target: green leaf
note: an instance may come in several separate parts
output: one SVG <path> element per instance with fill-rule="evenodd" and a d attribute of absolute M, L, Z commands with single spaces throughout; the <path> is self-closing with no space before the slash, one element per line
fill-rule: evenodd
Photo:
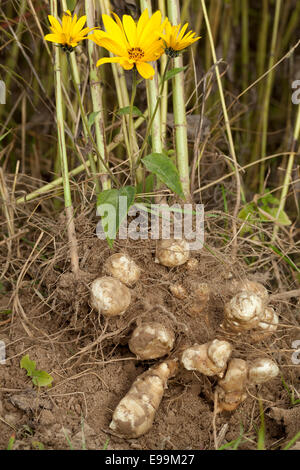
<path fill-rule="evenodd" d="M 7 450 L 13 450 L 13 446 L 15 442 L 15 435 L 13 434 L 9 439 L 8 445 L 7 446 Z"/>
<path fill-rule="evenodd" d="M 160 180 L 164 183 L 173 191 L 177 194 L 184 199 L 184 195 L 178 171 L 176 167 L 172 161 L 166 155 L 158 153 L 151 153 L 142 159 L 143 163 L 149 171 L 153 173 L 160 178 Z"/>
<path fill-rule="evenodd" d="M 129 186 L 125 186 L 119 190 L 113 189 L 103 191 L 98 197 L 97 206 L 97 210 L 101 217 L 103 229 L 105 233 L 108 244 L 112 248 L 115 239 L 119 229 L 120 225 L 126 216 L 135 199 L 136 192 L 136 188 Z M 120 206 L 120 197 L 124 197 L 127 199 L 122 201 Z"/>
<path fill-rule="evenodd" d="M 20 362 L 20 367 L 25 369 L 27 372 L 27 376 L 32 376 L 36 368 L 36 362 L 31 360 L 30 359 L 28 354 L 24 356 L 23 356 Z"/>
<path fill-rule="evenodd" d="M 95 121 L 96 116 L 101 112 L 99 111 L 94 112 L 90 113 L 88 119 L 88 124 L 90 130 Z"/>
<path fill-rule="evenodd" d="M 11 131 L 11 129 L 9 130 L 1 136 L 0 137 L 0 143 Z"/>
<path fill-rule="evenodd" d="M 67 9 L 71 11 L 72 12 L 75 8 L 77 1 L 78 0 L 67 0 Z"/>
<path fill-rule="evenodd" d="M 34 370 L 32 374 L 32 380 L 34 384 L 35 385 L 39 387 L 45 386 L 50 387 L 52 383 L 53 379 L 53 378 L 51 375 L 44 371 L 40 370 Z"/>
<path fill-rule="evenodd" d="M 125 115 L 130 114 L 130 106 L 127 106 L 122 108 L 116 113 L 119 115 Z M 144 116 L 143 114 L 138 107 L 134 106 L 133 107 L 133 116 L 145 117 Z"/>
<path fill-rule="evenodd" d="M 277 220 L 279 224 L 286 226 L 288 226 L 292 223 L 285 211 L 281 210 L 279 213 Z M 274 219 L 276 219 L 278 210 L 278 208 L 270 208 L 269 207 L 268 212 Z"/>
<path fill-rule="evenodd" d="M 166 73 L 165 80 L 163 81 L 166 81 L 172 78 L 178 74 L 179 73 L 185 70 L 188 66 L 187 64 L 186 66 L 177 68 L 174 68 L 170 70 Z"/>

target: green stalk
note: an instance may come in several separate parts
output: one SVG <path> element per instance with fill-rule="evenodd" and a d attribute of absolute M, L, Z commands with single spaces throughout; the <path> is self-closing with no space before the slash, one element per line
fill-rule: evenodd
<path fill-rule="evenodd" d="M 281 52 L 280 50 L 280 55 L 281 57 L 283 51 L 287 48 L 293 34 L 295 30 L 298 26 L 299 25 L 300 7 L 300 3 L 298 2 L 297 2 L 294 8 L 290 17 L 290 19 L 286 28 L 281 42 L 280 41 Z"/>
<path fill-rule="evenodd" d="M 175 133 L 176 149 L 178 170 L 179 172 L 182 184 L 183 192 L 187 201 L 191 201 L 190 188 L 189 163 L 186 114 L 184 91 L 184 75 L 182 71 L 173 78 L 173 107 L 174 119 Z M 175 25 L 180 23 L 180 15 L 179 0 L 168 0 L 167 4 L 168 6 L 168 12 L 171 23 Z M 183 62 L 182 55 L 178 57 L 174 58 L 174 68 L 181 67 L 183 66 Z"/>
<path fill-rule="evenodd" d="M 63 181 L 63 177 L 60 177 L 32 192 L 26 195 L 21 197 L 16 200 L 16 204 L 20 204 L 28 202 L 33 200 L 42 195 L 47 193 L 52 190 L 62 185 L 64 180 Z M 72 170 L 68 174 L 68 178 L 73 177 L 77 175 L 86 170 L 86 167 L 90 168 L 90 161 L 86 160 L 85 162 Z M 124 139 L 121 131 L 115 138 L 115 141 L 109 144 L 107 148 L 108 153 L 114 150 Z M 134 123 L 135 129 L 138 129 L 144 122 L 144 117 L 139 117 Z M 147 110 L 144 114 L 145 117 L 147 117 Z M 96 155 L 94 158 L 97 159 Z"/>
<path fill-rule="evenodd" d="M 218 65 L 217 64 L 217 60 L 215 48 L 211 29 L 205 3 L 205 0 L 201 0 L 202 7 L 208 34 L 209 39 L 210 43 L 212 56 L 215 67 L 216 74 L 218 87 L 223 111 L 225 124 L 230 151 L 232 159 L 234 163 L 235 172 L 237 188 L 236 205 L 233 214 L 233 237 L 235 249 L 237 249 L 237 232 L 236 227 L 235 220 L 238 214 L 240 204 L 241 194 L 241 185 L 237 159 L 234 146 L 231 130 L 230 123 L 227 111 L 225 99 Z"/>
<path fill-rule="evenodd" d="M 209 18 L 211 19 L 211 28 L 213 40 L 216 41 L 217 37 L 218 29 L 221 17 L 221 11 L 223 2 L 219 0 L 210 0 Z M 212 59 L 211 51 L 210 42 L 208 38 L 206 39 L 205 50 L 205 59 L 206 71 L 207 69 L 208 71 L 211 66 L 211 57 Z"/>
<path fill-rule="evenodd" d="M 116 64 L 111 64 L 112 69 L 117 92 L 118 102 L 120 108 L 128 107 L 130 104 L 126 81 L 124 71 L 120 65 Z M 130 155 L 129 140 L 128 132 L 129 126 L 129 116 L 122 116 L 122 128 L 126 147 L 128 155 Z M 110 1 L 108 0 L 99 0 L 100 10 L 105 14 L 110 15 L 111 10 Z M 133 146 L 134 150 L 134 155 L 138 155 L 139 149 L 137 139 L 136 132 L 133 132 L 132 139 Z M 143 170 L 140 166 L 136 173 L 136 178 L 137 182 L 143 181 Z M 113 54 L 108 53 L 112 58 Z"/>
<path fill-rule="evenodd" d="M 72 82 L 75 89 L 78 102 L 79 103 L 80 111 L 83 123 L 83 129 L 86 141 L 88 141 L 88 125 L 85 111 L 83 107 L 81 96 L 79 88 L 74 71 L 74 64 L 71 63 L 71 56 L 75 53 L 73 52 L 67 55 L 68 59 L 69 70 L 71 73 Z M 100 194 L 101 190 L 98 179 L 96 165 L 91 152 L 89 152 L 88 155 L 91 170 L 95 187 L 96 197 Z"/>
<path fill-rule="evenodd" d="M 269 14 L 269 0 L 263 0 L 262 5 L 261 24 L 258 39 L 256 58 L 257 77 L 260 77 L 263 73 L 265 69 L 266 53 L 268 34 L 268 28 L 270 15 Z M 257 110 L 259 111 L 259 119 L 257 120 L 257 113 L 253 113 L 254 127 L 256 122 L 257 121 L 256 132 L 256 138 L 252 147 L 251 156 L 251 162 L 257 158 L 261 141 L 262 119 L 261 109 L 263 109 L 264 93 L 265 82 L 260 82 L 258 88 Z M 250 171 L 247 176 L 248 183 L 251 188 L 257 188 L 258 184 L 256 172 Z"/>
<path fill-rule="evenodd" d="M 101 87 L 99 80 L 96 64 L 97 60 L 96 51 L 96 46 L 92 41 L 88 41 L 88 48 L 90 68 L 90 84 L 93 112 L 96 113 L 94 121 L 97 147 L 100 154 L 102 155 L 103 159 L 107 161 L 106 154 L 106 142 L 104 128 L 104 118 Z M 87 26 L 91 28 L 95 27 L 95 9 L 93 0 L 86 0 L 85 3 L 87 19 Z M 105 190 L 110 189 L 111 185 L 105 167 L 99 159 L 98 165 L 101 176 L 102 189 Z"/>
<path fill-rule="evenodd" d="M 151 116 L 153 116 L 151 132 L 152 148 L 153 153 L 162 153 L 162 145 L 161 124 L 161 120 L 160 105 L 158 84 L 157 77 L 157 67 L 155 63 L 153 65 L 156 71 L 155 75 L 153 80 L 147 80 L 146 82 L 148 101 L 149 110 Z M 148 8 L 149 15 L 152 16 L 152 9 L 151 0 L 141 0 L 140 2 L 142 11 Z M 158 112 L 154 112 L 156 107 Z"/>
<path fill-rule="evenodd" d="M 153 112 L 149 121 L 147 125 L 144 141 L 141 148 L 139 153 L 139 157 L 136 164 L 138 166 L 143 156 L 144 150 L 146 149 L 148 140 L 157 111 L 158 111 L 162 95 L 164 89 L 164 85 L 166 82 L 166 76 L 169 66 L 171 60 L 170 57 L 168 57 L 161 81 L 160 88 L 160 92 Z"/>
<path fill-rule="evenodd" d="M 192 0 L 184 0 L 181 11 L 181 22 L 184 23 L 187 21 L 188 21 L 189 13 L 189 9 L 191 1 Z"/>
<path fill-rule="evenodd" d="M 230 0 L 224 3 L 223 16 L 224 19 L 222 23 L 223 23 L 222 30 L 222 39 L 221 39 L 223 47 L 223 57 L 225 61 L 227 60 L 227 56 L 229 47 L 229 43 L 232 32 L 231 33 L 232 28 L 233 10 L 232 0 Z"/>
<path fill-rule="evenodd" d="M 267 77 L 266 86 L 264 92 L 264 96 L 262 120 L 262 126 L 261 149 L 261 155 L 263 159 L 266 156 L 267 148 L 267 138 L 268 124 L 269 112 L 270 100 L 273 82 L 274 75 L 274 71 L 271 71 Z M 272 34 L 271 47 L 269 59 L 268 70 L 274 65 L 275 61 L 275 53 L 276 49 L 278 28 L 280 16 L 281 4 L 281 0 L 276 0 L 275 16 L 274 21 Z M 265 162 L 263 161 L 260 167 L 260 193 L 262 193 L 264 189 L 265 166 Z"/>
<path fill-rule="evenodd" d="M 278 210 L 276 215 L 276 219 L 273 232 L 272 241 L 273 243 L 276 238 L 279 230 L 279 226 L 277 222 L 280 214 L 284 209 L 287 197 L 288 190 L 292 172 L 296 152 L 296 148 L 298 147 L 297 151 L 299 152 L 299 145 L 298 143 L 300 135 L 300 105 L 298 105 L 296 121 L 294 130 L 293 135 L 293 141 L 290 155 L 289 156 L 282 189 L 280 199 Z"/>
<path fill-rule="evenodd" d="M 242 6 L 241 10 L 242 30 L 242 36 L 241 40 L 242 44 L 242 88 L 244 91 L 247 87 L 249 82 L 248 74 L 249 68 L 249 0 L 244 0 Z M 250 146 L 250 113 L 247 109 L 245 116 L 243 120 L 243 124 L 246 130 L 245 135 L 243 139 L 247 150 Z M 245 94 L 243 98 L 243 102 L 246 106 L 247 102 L 247 98 Z"/>
<path fill-rule="evenodd" d="M 68 168 L 68 164 L 66 148 L 64 120 L 63 114 L 62 97 L 61 65 L 61 50 L 59 47 L 55 47 L 55 61 L 54 65 L 55 75 L 56 101 L 56 113 L 58 134 L 59 150 L 61 161 L 61 166 L 63 182 L 65 207 L 67 223 L 67 230 L 70 247 L 71 268 L 73 273 L 77 275 L 79 271 L 79 261 L 75 228 L 74 219 L 74 214 L 71 195 Z M 51 14 L 55 17 L 57 17 L 57 3 L 55 0 L 51 0 Z"/>
<path fill-rule="evenodd" d="M 161 93 L 161 133 L 162 147 L 166 147 L 167 120 L 168 104 L 168 82 L 165 82 L 163 89 Z M 158 0 L 158 7 L 162 14 L 163 21 L 166 16 L 166 7 L 165 0 Z M 160 71 L 166 70 L 168 56 L 164 53 L 160 59 Z"/>
<path fill-rule="evenodd" d="M 135 184 L 134 163 L 136 158 L 134 154 L 133 133 L 134 126 L 133 117 L 133 111 L 134 101 L 136 96 L 137 84 L 137 71 L 136 67 L 134 67 L 132 75 L 132 88 L 130 104 L 129 119 L 129 146 L 130 152 L 129 156 L 130 162 L 130 171 L 131 175 L 132 183 Z"/>
<path fill-rule="evenodd" d="M 15 69 L 18 61 L 19 51 L 19 46 L 17 41 L 13 41 L 11 52 L 8 56 L 5 66 L 5 70 L 7 70 L 7 74 L 5 78 L 6 90 L 9 91 L 11 83 L 12 76 L 11 71 Z M 17 23 L 15 35 L 20 41 L 23 32 L 25 23 L 23 19 L 23 16 L 26 10 L 27 6 L 27 0 L 21 0 L 20 4 L 20 8 L 18 12 L 19 18 L 19 22 Z M 2 113 L 5 109 L 5 106 L 0 106 L 0 122 Z"/>
<path fill-rule="evenodd" d="M 91 132 L 90 127 L 87 120 L 85 111 L 83 105 L 79 89 L 75 79 L 69 58 L 69 55 L 67 55 L 69 62 L 70 70 L 73 83 L 77 96 L 79 105 L 84 128 L 86 129 L 88 136 L 97 155 L 106 170 L 109 174 L 113 181 L 118 185 L 118 183 L 116 179 L 109 168 L 107 163 L 104 158 L 100 153 L 96 144 L 93 136 Z M 96 174 L 96 168 L 94 167 L 95 172 L 94 177 Z M 93 172 L 93 168 L 91 168 L 92 170 Z M 99 190 L 100 192 L 100 188 L 99 186 Z"/>

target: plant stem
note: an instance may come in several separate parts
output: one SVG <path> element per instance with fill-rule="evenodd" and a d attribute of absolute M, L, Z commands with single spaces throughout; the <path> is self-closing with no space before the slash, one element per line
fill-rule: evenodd
<path fill-rule="evenodd" d="M 151 131 L 152 151 L 155 153 L 162 153 L 162 144 L 161 123 L 161 119 L 160 106 L 161 98 L 159 95 L 159 89 L 157 77 L 158 77 L 157 70 L 157 64 L 153 64 L 156 72 L 153 80 L 147 80 L 146 83 L 148 100 L 148 104 L 151 118 Z M 152 9 L 151 0 L 141 0 L 140 2 L 142 11 L 148 8 L 149 15 L 152 15 Z M 144 141 L 145 144 L 147 144 L 148 136 Z"/>
<path fill-rule="evenodd" d="M 93 112 L 96 113 L 94 121 L 97 147 L 99 152 L 103 157 L 103 159 L 107 161 L 106 154 L 106 145 L 104 127 L 104 118 L 101 87 L 99 80 L 96 64 L 97 59 L 96 56 L 96 49 L 95 45 L 92 41 L 88 41 L 88 48 L 90 68 L 90 85 L 93 108 Z M 86 0 L 85 3 L 87 18 L 87 26 L 91 28 L 95 27 L 95 9 L 93 0 Z M 104 166 L 100 160 L 99 162 L 99 171 L 103 190 L 108 190 L 111 186 L 110 181 Z"/>
<path fill-rule="evenodd" d="M 56 96 L 56 111 L 59 147 L 59 152 L 61 160 L 61 166 L 63 182 L 64 192 L 65 210 L 66 214 L 68 238 L 70 246 L 70 255 L 72 272 L 77 275 L 79 271 L 79 261 L 75 228 L 74 219 L 74 214 L 71 195 L 68 170 L 68 164 L 66 148 L 65 135 L 62 100 L 61 64 L 61 50 L 59 47 L 55 47 L 55 74 Z M 53 16 L 57 17 L 57 3 L 55 0 L 51 0 L 51 12 Z"/>
<path fill-rule="evenodd" d="M 88 134 L 89 138 L 98 157 L 109 174 L 114 182 L 118 185 L 118 183 L 116 179 L 112 173 L 104 159 L 104 158 L 100 153 L 98 149 L 94 139 L 91 132 L 90 127 L 87 120 L 85 111 L 83 107 L 82 101 L 79 89 L 74 76 L 72 67 L 71 67 L 69 55 L 67 55 L 73 83 L 77 96 L 82 118 L 83 124 Z M 100 191 L 100 186 L 99 188 L 99 193 Z M 97 170 L 94 167 L 95 171 Z M 96 173 L 94 173 L 95 177 Z M 92 170 L 93 172 L 93 167 Z"/>
<path fill-rule="evenodd" d="M 165 147 L 166 145 L 167 120 L 168 102 L 168 82 L 166 82 L 163 87 L 163 91 L 161 91 L 161 136 L 162 146 Z M 158 0 L 159 11 L 161 11 L 163 20 L 165 19 L 166 15 L 166 9 L 165 0 Z M 166 70 L 168 56 L 164 53 L 160 59 L 160 70 L 162 71 Z"/>
<path fill-rule="evenodd" d="M 63 178 L 59 177 L 51 182 L 26 195 L 21 197 L 16 200 L 16 204 L 20 204 L 28 202 L 42 195 L 47 193 L 53 189 L 58 187 L 63 184 Z M 85 162 L 72 170 L 68 174 L 69 178 L 77 175 L 86 170 L 86 167 L 90 167 L 90 161 L 86 160 Z M 115 141 L 110 143 L 107 148 L 107 152 L 114 150 L 123 141 L 124 137 L 121 132 L 115 137 Z M 144 117 L 143 117 L 137 119 L 134 123 L 134 127 L 135 129 L 139 128 L 144 121 Z M 147 114 L 147 110 L 144 115 L 145 116 Z M 94 158 L 96 159 L 96 155 Z"/>
<path fill-rule="evenodd" d="M 132 76 L 132 88 L 130 104 L 129 121 L 129 144 L 130 156 L 129 154 L 130 162 L 130 171 L 131 175 L 132 183 L 135 184 L 135 180 L 134 167 L 135 158 L 133 140 L 133 131 L 134 127 L 133 126 L 133 111 L 134 101 L 136 96 L 137 84 L 137 70 L 135 66 L 134 65 Z"/>
<path fill-rule="evenodd" d="M 159 108 L 160 100 L 161 102 L 162 94 L 164 89 L 164 85 L 166 81 L 166 76 L 169 66 L 171 60 L 169 56 L 166 63 L 166 64 L 161 81 L 160 88 L 160 92 L 158 97 L 156 101 L 156 104 L 150 119 L 147 125 L 147 127 L 143 143 L 139 153 L 139 157 L 137 160 L 136 165 L 137 167 L 140 163 L 143 156 L 144 151 L 146 148 L 148 142 L 148 138 L 150 134 L 152 127 L 153 122 L 155 118 L 157 112 Z M 162 152 L 157 152 L 160 153 Z"/>
<path fill-rule="evenodd" d="M 227 111 L 225 99 L 218 65 L 217 64 L 217 59 L 212 34 L 205 4 L 205 0 L 201 0 L 201 3 L 205 20 L 212 53 L 213 61 L 215 65 L 216 74 L 219 92 L 223 111 L 225 124 L 230 151 L 234 164 L 236 178 L 237 190 L 236 201 L 235 208 L 233 214 L 233 236 L 235 252 L 237 249 L 237 237 L 236 220 L 238 213 L 240 204 L 241 194 L 241 185 L 237 159 L 234 146 L 231 130 L 230 123 Z"/>
<path fill-rule="evenodd" d="M 298 142 L 300 135 L 300 105 L 298 105 L 296 121 L 294 130 L 293 135 L 293 141 L 290 155 L 289 156 L 282 189 L 278 208 L 272 237 L 272 243 L 276 238 L 279 230 L 279 226 L 277 222 L 280 214 L 284 209 L 287 197 L 288 190 L 292 171 L 296 152 L 296 148 L 299 153 L 299 146 Z"/>
<path fill-rule="evenodd" d="M 173 78 L 173 108 L 175 132 L 176 150 L 178 170 L 179 171 L 183 192 L 186 200 L 191 201 L 190 188 L 189 163 L 186 114 L 184 91 L 184 75 L 182 71 Z M 180 15 L 179 0 L 168 0 L 167 4 L 168 6 L 168 12 L 171 23 L 175 25 L 180 23 Z M 183 66 L 183 60 L 181 56 L 174 59 L 174 68 L 180 68 Z"/>
<path fill-rule="evenodd" d="M 266 155 L 267 143 L 267 136 L 268 124 L 269 112 L 270 100 L 273 82 L 274 70 L 268 74 L 265 88 L 264 93 L 263 112 L 261 146 L 261 155 L 263 159 Z M 279 24 L 281 5 L 281 0 L 276 0 L 276 4 L 275 15 L 272 34 L 271 46 L 269 62 L 268 67 L 269 69 L 274 65 L 275 61 L 275 53 L 277 41 L 278 26 Z M 265 162 L 263 161 L 260 167 L 260 181 L 259 190 L 261 194 L 264 189 L 265 166 Z"/>

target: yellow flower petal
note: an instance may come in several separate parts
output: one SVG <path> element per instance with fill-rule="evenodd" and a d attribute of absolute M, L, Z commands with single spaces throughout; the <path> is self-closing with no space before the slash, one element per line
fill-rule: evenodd
<path fill-rule="evenodd" d="M 73 37 L 77 35 L 82 29 L 86 22 L 87 17 L 86 16 L 82 16 L 75 25 L 72 30 L 72 35 Z"/>
<path fill-rule="evenodd" d="M 121 25 L 115 22 L 112 18 L 107 15 L 103 14 L 102 17 L 105 28 L 107 32 L 109 32 L 110 36 L 112 36 L 115 42 L 120 43 L 124 49 L 127 49 L 126 45 L 127 41 L 123 28 L 122 23 Z M 118 18 L 116 14 L 115 16 Z"/>
<path fill-rule="evenodd" d="M 67 46 L 76 47 L 81 40 L 86 39 L 87 34 L 95 28 L 89 28 L 87 27 L 83 29 L 83 27 L 86 22 L 86 16 L 82 16 L 77 22 L 77 16 L 76 14 L 72 17 L 71 13 L 68 9 L 67 12 L 64 12 L 61 25 L 58 20 L 51 15 L 48 16 L 50 24 L 51 24 L 50 29 L 53 34 L 47 35 L 45 36 L 45 40 L 48 40 L 52 42 L 56 42 Z M 56 37 L 54 40 L 54 35 Z"/>
<path fill-rule="evenodd" d="M 118 44 L 116 41 L 112 40 L 108 34 L 103 32 L 104 31 L 96 31 L 87 38 L 91 40 L 101 47 L 103 47 L 112 53 L 118 56 L 126 56 L 128 50 Z"/>
<path fill-rule="evenodd" d="M 153 35 L 156 31 L 160 32 L 161 18 L 161 13 L 158 9 L 152 16 L 147 23 L 145 27 L 143 32 L 140 37 L 139 40 L 140 43 L 145 42 L 147 45 L 147 40 L 151 42 L 152 37 L 153 39 Z"/>
<path fill-rule="evenodd" d="M 137 28 L 136 24 L 131 16 L 127 15 L 123 15 L 123 25 L 126 36 L 131 47 L 136 47 L 137 35 Z"/>
<path fill-rule="evenodd" d="M 44 39 L 51 42 L 58 43 L 62 43 L 61 38 L 58 34 L 46 34 L 48 35 L 44 36 Z"/>
<path fill-rule="evenodd" d="M 59 22 L 56 18 L 51 15 L 48 15 L 48 18 L 50 23 L 53 28 L 54 29 L 58 32 L 61 32 L 62 30 L 61 24 Z"/>
<path fill-rule="evenodd" d="M 146 62 L 138 62 L 136 65 L 138 71 L 141 76 L 146 79 L 153 79 L 155 72 L 154 68 L 149 64 Z"/>
<path fill-rule="evenodd" d="M 148 9 L 146 8 L 139 19 L 137 26 L 137 39 L 139 42 L 140 37 L 142 34 L 145 27 L 149 20 L 149 16 Z"/>

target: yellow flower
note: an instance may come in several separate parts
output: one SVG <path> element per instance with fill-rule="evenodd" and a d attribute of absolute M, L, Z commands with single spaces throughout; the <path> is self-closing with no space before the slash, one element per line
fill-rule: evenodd
<path fill-rule="evenodd" d="M 165 26 L 165 33 L 160 35 L 163 40 L 165 44 L 165 53 L 171 57 L 177 57 L 179 54 L 179 52 L 195 42 L 201 38 L 199 37 L 193 37 L 197 34 L 191 31 L 186 34 L 185 33 L 189 24 L 187 23 L 181 28 L 181 24 L 172 26 L 168 19 Z"/>
<path fill-rule="evenodd" d="M 108 57 L 102 58 L 97 62 L 97 66 L 107 63 L 118 63 L 126 70 L 130 70 L 135 66 L 142 77 L 146 79 L 152 79 L 156 71 L 149 62 L 154 61 L 160 58 L 164 51 L 163 44 L 160 35 L 165 25 L 162 21 L 161 11 L 157 11 L 149 18 L 148 10 L 146 8 L 136 24 L 132 17 L 128 15 L 123 15 L 122 22 L 118 16 L 114 14 L 115 21 L 107 15 L 103 14 L 102 17 L 106 31 L 98 30 L 88 37 L 98 45 L 113 53 L 117 57 Z"/>
<path fill-rule="evenodd" d="M 61 24 L 56 18 L 51 15 L 48 16 L 51 26 L 50 28 L 53 34 L 48 34 L 43 38 L 48 41 L 53 42 L 60 44 L 65 51 L 71 52 L 73 48 L 77 46 L 80 41 L 87 38 L 87 34 L 95 28 L 87 28 L 82 29 L 86 22 L 87 16 L 81 16 L 77 22 L 77 15 L 72 16 L 71 12 L 68 10 L 64 13 Z"/>

